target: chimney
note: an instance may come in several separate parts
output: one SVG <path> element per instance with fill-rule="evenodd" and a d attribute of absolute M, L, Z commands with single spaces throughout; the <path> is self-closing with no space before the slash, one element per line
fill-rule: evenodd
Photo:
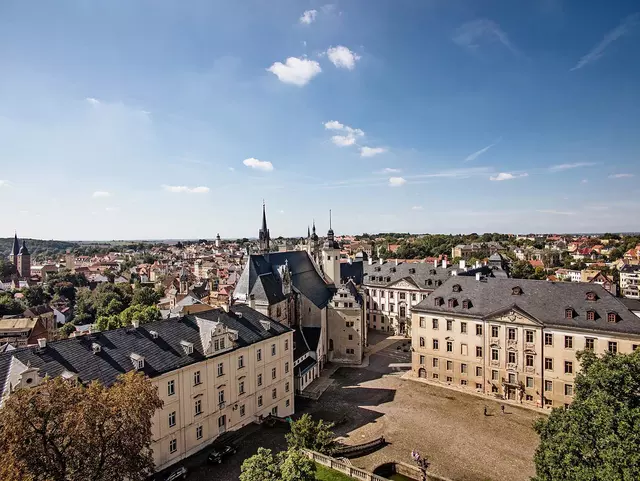
<path fill-rule="evenodd" d="M 465 268 L 466 270 L 466 261 L 463 259 L 462 258 L 459 262 L 459 267 L 464 270 Z"/>
<path fill-rule="evenodd" d="M 442 259 L 442 268 L 446 269 L 447 267 L 447 259 Z"/>
<path fill-rule="evenodd" d="M 253 294 L 249 296 L 249 305 L 251 309 L 255 309 L 255 298 Z"/>
<path fill-rule="evenodd" d="M 38 346 L 40 349 L 44 349 L 46 347 L 47 343 L 47 339 L 45 338 L 39 338 L 38 340 L 37 338 Z"/>
<path fill-rule="evenodd" d="M 399 262 L 397 258 L 395 260 L 395 265 L 398 266 Z"/>
<path fill-rule="evenodd" d="M 434 260 L 434 268 L 437 268 L 438 266 L 438 262 L 437 258 L 435 259 Z"/>
<path fill-rule="evenodd" d="M 453 271 L 452 269 L 451 275 L 453 276 L 457 276 L 457 271 L 455 268 Z"/>
<path fill-rule="evenodd" d="M 132 326 L 137 329 L 140 325 L 140 324 L 139 320 L 135 319 L 133 319 L 132 322 Z"/>
<path fill-rule="evenodd" d="M 480 281 L 481 277 L 481 273 L 479 272 L 477 272 L 475 276 L 476 277 L 476 281 Z"/>
<path fill-rule="evenodd" d="M 379 264 L 382 265 L 383 265 L 384 261 L 383 258 L 380 257 L 379 260 Z"/>
<path fill-rule="evenodd" d="M 475 268 L 480 268 L 481 266 L 480 262 L 478 259 L 475 264 Z"/>
<path fill-rule="evenodd" d="M 371 265 L 369 266 L 373 265 L 373 258 L 370 256 L 369 255 L 368 261 L 368 265 Z"/>

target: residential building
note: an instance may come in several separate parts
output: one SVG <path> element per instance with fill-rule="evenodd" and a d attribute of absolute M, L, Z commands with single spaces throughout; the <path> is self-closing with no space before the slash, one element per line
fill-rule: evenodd
<path fill-rule="evenodd" d="M 598 270 L 582 270 L 582 282 L 586 282 L 600 285 L 604 287 L 604 289 L 614 296 L 618 296 L 618 284 L 609 276 Z"/>
<path fill-rule="evenodd" d="M 622 296 L 633 299 L 640 299 L 640 265 L 623 265 L 619 272 L 620 278 L 620 287 Z"/>
<path fill-rule="evenodd" d="M 147 375 L 156 387 L 164 405 L 153 415 L 152 448 L 156 469 L 161 470 L 201 450 L 226 431 L 238 429 L 271 414 L 284 417 L 294 413 L 293 330 L 245 306 L 236 306 L 229 312 L 217 310 L 186 317 L 178 321 L 167 320 L 47 343 L 41 341 L 37 349 L 18 349 L 0 354 L 0 382 L 2 399 L 18 388 L 37 386 L 45 376 L 61 376 L 85 383 L 96 379 L 110 386 L 121 373 L 135 369 Z"/>
<path fill-rule="evenodd" d="M 568 405 L 573 399 L 575 373 L 581 368 L 575 353 L 588 348 L 599 354 L 606 352 L 630 353 L 640 345 L 640 320 L 619 299 L 612 296 L 600 285 L 585 283 L 567 283 L 517 279 L 459 277 L 448 280 L 413 309 L 412 330 L 412 369 L 415 376 L 439 383 L 489 395 L 495 395 L 533 405 L 549 407 Z"/>
<path fill-rule="evenodd" d="M 49 333 L 47 328 L 43 324 L 40 318 L 29 318 L 23 317 L 19 318 L 0 319 L 0 344 L 7 343 L 17 348 L 37 344 L 39 338 L 49 339 Z"/>
<path fill-rule="evenodd" d="M 453 247 L 451 255 L 453 259 L 457 258 L 468 259 L 472 257 L 475 257 L 479 259 L 487 257 L 496 252 L 505 252 L 507 249 L 499 243 L 491 241 L 484 243 L 460 244 Z"/>

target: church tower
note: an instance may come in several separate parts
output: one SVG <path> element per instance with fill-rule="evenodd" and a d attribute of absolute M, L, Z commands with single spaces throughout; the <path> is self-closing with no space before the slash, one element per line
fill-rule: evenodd
<path fill-rule="evenodd" d="M 334 232 L 331 223 L 331 210 L 330 212 L 330 226 L 327 234 L 327 238 L 322 249 L 322 266 L 324 274 L 334 282 L 334 284 L 339 285 L 340 281 L 340 246 L 334 238 Z"/>
<path fill-rule="evenodd" d="M 23 240 L 22 246 L 19 251 L 17 258 L 16 266 L 18 273 L 19 277 L 24 278 L 30 278 L 31 274 L 31 262 L 30 253 L 27 248 L 25 241 Z"/>
<path fill-rule="evenodd" d="M 314 260 L 317 263 L 319 263 L 319 240 L 316 232 L 315 219 L 313 222 L 313 227 L 311 233 L 308 234 L 308 241 L 307 250 L 309 254 Z"/>
<path fill-rule="evenodd" d="M 218 248 L 220 248 L 221 242 L 220 234 L 218 233 L 216 237 L 215 243 L 215 247 Z"/>
<path fill-rule="evenodd" d="M 14 234 L 14 239 L 9 257 L 9 261 L 17 268 L 18 264 L 18 257 L 20 249 L 20 246 L 19 241 L 17 237 L 17 233 Z"/>
<path fill-rule="evenodd" d="M 259 249 L 262 254 L 268 254 L 270 251 L 270 238 L 269 231 L 267 227 L 266 215 L 266 211 L 264 201 L 263 204 L 263 211 L 262 224 L 261 228 L 259 232 Z"/>
<path fill-rule="evenodd" d="M 184 267 L 182 267 L 181 272 L 179 278 L 180 289 L 179 294 L 181 294 L 185 295 L 188 293 L 189 289 L 189 278 L 187 273 Z"/>

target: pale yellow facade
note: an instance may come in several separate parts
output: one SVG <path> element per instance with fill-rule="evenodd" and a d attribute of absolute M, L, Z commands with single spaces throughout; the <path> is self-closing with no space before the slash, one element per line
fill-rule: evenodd
<path fill-rule="evenodd" d="M 226 431 L 238 429 L 271 414 L 283 417 L 292 415 L 294 411 L 293 332 L 287 332 L 276 337 L 212 357 L 200 362 L 167 373 L 152 379 L 164 404 L 162 409 L 158 410 L 153 417 L 152 447 L 156 469 L 160 470 L 193 454 L 205 447 Z"/>
<path fill-rule="evenodd" d="M 580 368 L 576 355 L 579 350 L 592 349 L 599 354 L 610 350 L 621 353 L 630 353 L 640 345 L 640 336 L 599 331 L 558 327 L 545 327 L 516 308 L 506 310 L 489 318 L 467 317 L 426 311 L 412 313 L 412 370 L 414 375 L 444 385 L 489 395 L 495 395 L 535 406 L 550 408 L 572 403 L 574 389 L 574 377 Z"/>

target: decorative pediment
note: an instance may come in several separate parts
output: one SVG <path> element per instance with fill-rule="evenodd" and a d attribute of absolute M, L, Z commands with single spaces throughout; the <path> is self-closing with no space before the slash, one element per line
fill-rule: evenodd
<path fill-rule="evenodd" d="M 403 278 L 389 285 L 388 288 L 406 289 L 413 290 L 418 290 L 418 288 L 414 282 L 409 278 Z"/>
<path fill-rule="evenodd" d="M 539 327 L 543 326 L 543 323 L 536 319 L 536 318 L 517 306 L 516 304 L 493 312 L 484 318 L 488 321 L 494 321 L 514 324 L 534 326 Z"/>

